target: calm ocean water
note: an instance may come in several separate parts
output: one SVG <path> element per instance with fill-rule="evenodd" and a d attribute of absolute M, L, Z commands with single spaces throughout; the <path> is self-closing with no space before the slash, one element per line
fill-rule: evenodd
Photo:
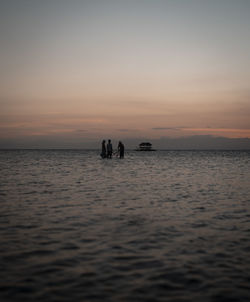
<path fill-rule="evenodd" d="M 70 150 L 14 150 L 0 152 L 0 292 L 0 301 L 180 301 L 220 301 L 250 301 L 250 151 L 183 151 L 127 152 L 124 159 L 101 160 L 98 151 Z"/>

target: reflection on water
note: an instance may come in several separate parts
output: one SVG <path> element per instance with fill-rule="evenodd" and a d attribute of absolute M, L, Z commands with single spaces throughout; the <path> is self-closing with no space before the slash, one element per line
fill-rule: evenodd
<path fill-rule="evenodd" d="M 250 296 L 250 240 L 250 175 L 250 152 L 238 151 L 161 151 L 153 153 L 131 152 L 126 154 L 125 159 L 100 160 L 98 151 L 64 150 L 58 151 L 25 150 L 21 151 L 0 151 L 1 178 L 0 193 L 0 254 L 1 258 L 0 283 L 0 301 L 187 301 L 250 301 Z"/>

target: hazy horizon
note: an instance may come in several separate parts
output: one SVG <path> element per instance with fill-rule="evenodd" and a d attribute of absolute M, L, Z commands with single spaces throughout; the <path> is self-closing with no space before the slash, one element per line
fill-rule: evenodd
<path fill-rule="evenodd" d="M 194 136 L 175 138 L 171 138 L 167 137 L 158 139 L 138 138 L 131 139 L 125 138 L 123 141 L 126 151 L 131 150 L 135 150 L 141 142 L 151 142 L 154 149 L 159 150 L 250 150 L 250 138 L 235 138 L 215 137 L 208 135 Z M 101 141 L 95 140 L 90 141 L 86 140 L 82 142 L 76 138 L 62 141 L 55 137 L 50 139 L 46 138 L 42 139 L 33 138 L 33 140 L 25 141 L 21 139 L 7 140 L 0 144 L 0 150 L 9 149 L 79 149 L 86 150 L 90 149 L 95 150 L 101 150 Z M 116 150 L 118 145 L 118 139 L 113 139 L 112 142 L 114 150 Z"/>

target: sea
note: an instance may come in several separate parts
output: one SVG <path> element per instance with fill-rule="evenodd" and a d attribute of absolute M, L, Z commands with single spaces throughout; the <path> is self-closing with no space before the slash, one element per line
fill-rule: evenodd
<path fill-rule="evenodd" d="M 188 302 L 215 302 L 250 301 L 250 151 L 166 151 L 146 152 L 126 151 L 124 160 L 115 156 L 111 159 L 101 159 L 99 150 L 0 150 L 0 301 L 29 301 L 70 301 L 155 302 L 159 301 Z"/>

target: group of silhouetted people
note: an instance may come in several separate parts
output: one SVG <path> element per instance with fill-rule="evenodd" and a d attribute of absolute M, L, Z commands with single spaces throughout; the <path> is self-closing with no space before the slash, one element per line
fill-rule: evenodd
<path fill-rule="evenodd" d="M 112 144 L 110 139 L 109 138 L 107 145 L 105 140 L 102 141 L 102 150 L 101 154 L 100 154 L 102 158 L 106 158 L 111 159 L 113 154 L 115 154 L 119 155 L 120 158 L 124 158 L 124 144 L 120 141 L 119 141 L 116 154 L 113 151 L 113 149 Z"/>

